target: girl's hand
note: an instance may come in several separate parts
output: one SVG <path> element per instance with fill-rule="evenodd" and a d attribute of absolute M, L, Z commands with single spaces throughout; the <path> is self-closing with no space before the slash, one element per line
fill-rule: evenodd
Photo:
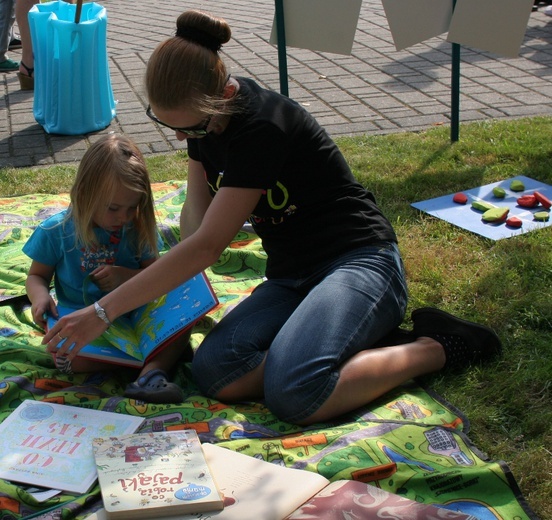
<path fill-rule="evenodd" d="M 94 283 L 104 292 L 109 292 L 116 288 L 125 281 L 124 272 L 124 268 L 111 265 L 104 265 L 95 269 L 90 275 Z"/>
<path fill-rule="evenodd" d="M 89 306 L 78 310 L 59 319 L 56 323 L 45 335 L 41 343 L 47 346 L 47 350 L 51 353 L 55 353 L 59 356 L 67 356 L 68 360 L 72 360 L 84 346 L 88 344 L 101 335 L 107 329 L 107 325 L 97 316 L 93 306 Z M 63 341 L 63 344 L 58 348 L 59 343 Z"/>
<path fill-rule="evenodd" d="M 31 264 L 25 284 L 27 295 L 31 303 L 31 309 L 33 321 L 42 328 L 45 329 L 47 324 L 45 314 L 50 314 L 57 319 L 58 313 L 54 300 L 50 296 L 49 288 L 54 274 L 54 267 L 33 260 Z"/>
<path fill-rule="evenodd" d="M 44 298 L 40 298 L 33 302 L 31 308 L 32 317 L 34 322 L 43 329 L 46 329 L 47 325 L 47 320 L 46 316 L 50 315 L 57 319 L 58 314 L 56 305 L 53 299 L 48 295 Z"/>

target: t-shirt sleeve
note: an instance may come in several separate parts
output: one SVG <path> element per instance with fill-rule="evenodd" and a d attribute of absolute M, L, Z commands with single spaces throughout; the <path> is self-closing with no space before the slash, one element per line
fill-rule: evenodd
<path fill-rule="evenodd" d="M 42 222 L 35 230 L 23 247 L 22 251 L 34 261 L 50 266 L 55 266 L 61 258 L 62 252 L 61 242 L 58 238 L 63 226 L 62 224 L 47 225 Z"/>

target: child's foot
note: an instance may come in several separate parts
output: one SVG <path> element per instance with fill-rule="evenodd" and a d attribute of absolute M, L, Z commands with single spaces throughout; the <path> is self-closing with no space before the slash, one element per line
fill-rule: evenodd
<path fill-rule="evenodd" d="M 158 369 L 148 371 L 145 375 L 138 378 L 135 382 L 128 384 L 123 395 L 126 397 L 157 404 L 180 403 L 184 400 L 182 389 L 174 383 L 168 381 L 168 375 L 163 371 Z"/>
<path fill-rule="evenodd" d="M 437 341 L 443 346 L 446 357 L 445 369 L 461 369 L 472 363 L 487 361 L 500 354 L 502 349 L 500 339 L 490 328 L 458 318 L 443 311 L 433 308 L 422 308 L 412 311 L 412 318 L 414 325 L 413 332 L 418 337 L 424 336 L 429 337 Z"/>

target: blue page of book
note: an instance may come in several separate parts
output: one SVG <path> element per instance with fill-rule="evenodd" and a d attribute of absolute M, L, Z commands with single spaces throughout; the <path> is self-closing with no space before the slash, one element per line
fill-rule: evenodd
<path fill-rule="evenodd" d="M 180 286 L 163 296 L 151 302 L 131 313 L 130 320 L 136 332 L 140 342 L 140 351 L 146 357 L 161 343 L 180 331 L 192 325 L 206 313 L 215 307 L 218 301 L 204 274 L 198 274 Z"/>
<path fill-rule="evenodd" d="M 138 367 L 143 365 L 143 361 L 160 345 L 165 341 L 190 327 L 206 313 L 217 305 L 218 301 L 205 275 L 201 273 L 170 292 L 127 314 L 116 319 L 103 335 L 81 349 L 78 355 Z M 72 308 L 57 306 L 60 318 L 76 310 Z M 52 327 L 56 319 L 48 317 L 48 328 Z"/>

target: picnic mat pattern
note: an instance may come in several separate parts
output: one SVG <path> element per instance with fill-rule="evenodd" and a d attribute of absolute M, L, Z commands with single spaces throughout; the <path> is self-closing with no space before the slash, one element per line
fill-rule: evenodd
<path fill-rule="evenodd" d="M 320 473 L 329 479 L 358 479 L 424 503 L 431 503 L 472 514 L 481 519 L 523 520 L 536 518 L 522 496 L 511 472 L 503 462 L 489 460 L 472 445 L 467 436 L 469 424 L 461 412 L 428 389 L 413 382 L 402 386 L 371 404 L 333 422 L 304 427 L 282 422 L 259 401 L 229 405 L 201 396 L 191 379 L 189 364 L 181 364 L 173 377 L 183 387 L 186 397 L 184 403 L 169 405 L 149 404 L 121 397 L 124 387 L 136 375 L 132 369 L 119 369 L 115 372 L 69 375 L 58 372 L 40 344 L 42 333 L 32 322 L 29 305 L 24 295 L 24 282 L 30 261 L 20 250 L 38 222 L 68 205 L 68 195 L 46 195 L 42 194 L 0 199 L 0 421 L 4 420 L 23 400 L 33 399 L 143 416 L 145 420 L 140 432 L 192 428 L 198 431 L 202 442 L 219 443 L 228 448 L 278 464 Z M 265 256 L 258 238 L 245 226 L 214 266 L 207 273 L 221 304 L 194 328 L 193 341 L 196 348 L 215 323 L 263 279 Z M 32 518 L 49 519 L 83 519 L 102 506 L 98 485 L 85 495 L 62 494 L 40 503 L 20 485 L 0 479 L 0 520 Z M 185 183 L 177 181 L 154 184 L 158 220 L 167 248 L 177 243 L 179 214 L 185 195 Z"/>

